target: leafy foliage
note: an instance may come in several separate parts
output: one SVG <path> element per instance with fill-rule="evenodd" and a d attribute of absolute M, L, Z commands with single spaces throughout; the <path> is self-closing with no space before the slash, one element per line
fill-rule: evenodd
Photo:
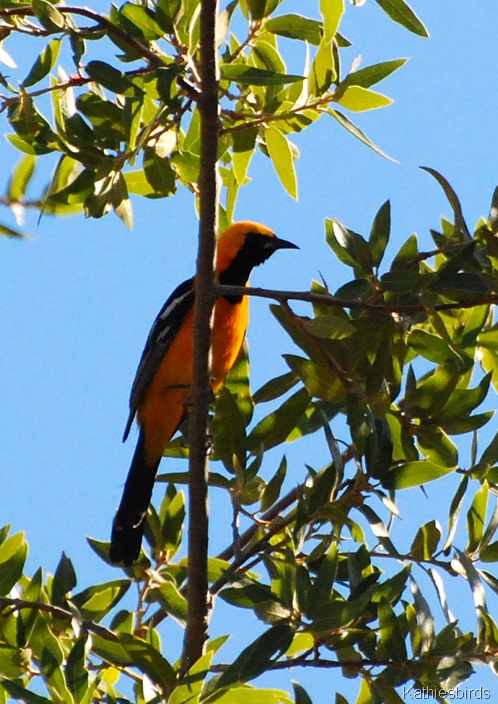
<path fill-rule="evenodd" d="M 159 475 L 166 488 L 160 508 L 148 510 L 147 549 L 122 578 L 80 589 L 70 558 L 63 554 L 54 575 L 26 574 L 27 544 L 23 535 L 0 530 L 0 696 L 33 703 L 110 701 L 225 702 L 312 702 L 303 685 L 293 682 L 293 695 L 252 683 L 267 672 L 304 666 L 328 667 L 360 682 L 357 702 L 398 702 L 400 686 L 451 690 L 470 676 L 476 663 L 493 663 L 498 647 L 498 628 L 485 597 L 498 589 L 490 565 L 498 560 L 498 435 L 484 448 L 478 432 L 492 419 L 498 362 L 498 328 L 491 308 L 497 299 L 496 196 L 489 215 L 470 235 L 458 197 L 442 175 L 427 168 L 445 192 L 454 216 L 431 233 L 433 244 L 425 250 L 413 234 L 390 256 L 390 203 L 382 204 L 366 237 L 329 218 L 325 222 L 326 244 L 349 272 L 349 280 L 332 292 L 324 279 L 300 297 L 312 304 L 309 317 L 293 312 L 291 295 L 273 291 L 273 314 L 297 349 L 284 356 L 289 371 L 251 394 L 247 353 L 243 354 L 217 398 L 212 421 L 214 470 L 209 483 L 223 492 L 234 516 L 234 540 L 209 562 L 209 589 L 237 616 L 243 608 L 261 624 L 261 633 L 232 658 L 222 656 L 226 635 L 208 641 L 205 653 L 185 674 L 165 656 L 161 640 L 163 621 L 173 620 L 183 628 L 188 617 L 188 562 L 181 557 L 186 513 L 181 485 L 189 483 L 186 471 Z M 12 0 L 0 8 L 2 38 L 19 32 L 46 37 L 46 45 L 18 89 L 1 75 L 11 143 L 25 154 L 9 179 L 3 202 L 17 212 L 30 205 L 55 215 L 83 212 L 98 218 L 112 210 L 131 226 L 130 193 L 156 199 L 173 195 L 179 184 L 197 194 L 199 161 L 199 1 L 161 0 L 112 6 L 109 16 L 37 0 L 26 6 Z M 285 191 L 297 197 L 296 150 L 289 137 L 325 115 L 379 151 L 342 110 L 356 112 L 386 106 L 391 100 L 371 89 L 404 64 L 401 58 L 342 73 L 340 56 L 348 41 L 338 30 L 346 8 L 343 0 L 320 0 L 318 19 L 283 12 L 283 0 L 233 0 L 220 16 L 220 159 L 224 190 L 222 220 L 230 221 L 239 188 L 247 182 L 250 162 L 256 148 L 268 157 Z M 419 486 L 444 481 L 447 519 L 445 527 L 430 516 L 410 537 L 400 527 L 403 496 L 420 497 Z M 325 466 L 306 466 L 306 478 L 296 487 L 289 481 L 285 445 L 320 431 L 330 456 Z M 426 28 L 404 0 L 376 0 L 390 18 L 423 37 Z M 51 181 L 41 197 L 28 201 L 26 194 L 38 160 L 54 152 L 58 161 Z M 288 72 L 282 51 L 287 42 L 305 42 L 313 48 L 301 74 Z M 471 589 L 467 603 L 449 603 L 445 590 L 449 579 L 465 581 Z M 111 42 L 119 57 L 84 61 L 90 41 Z M 50 77 L 58 59 L 70 50 L 73 67 Z M 473 606 L 476 627 L 464 633 L 458 623 Z M 107 562 L 108 544 L 90 539 L 90 547 Z M 178 440 L 166 452 L 179 458 L 188 452 Z M 52 100 L 52 116 L 45 118 L 46 95 Z M 3 234 L 22 234 L 2 224 Z"/>

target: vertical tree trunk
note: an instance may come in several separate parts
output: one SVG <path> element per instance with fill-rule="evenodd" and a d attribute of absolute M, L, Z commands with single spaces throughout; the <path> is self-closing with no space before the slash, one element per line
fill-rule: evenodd
<path fill-rule="evenodd" d="M 189 472 L 189 505 L 188 586 L 187 590 L 188 608 L 188 620 L 185 635 L 181 670 L 183 674 L 202 655 L 207 633 L 209 609 L 207 573 L 208 538 L 207 444 L 206 440 L 209 405 L 211 397 L 209 356 L 211 340 L 211 318 L 215 298 L 213 269 L 218 202 L 217 164 L 218 110 L 218 91 L 216 49 L 216 28 L 217 0 L 201 0 L 200 58 L 201 90 L 199 105 L 201 120 L 201 161 L 199 181 L 200 199 L 200 221 L 197 263 L 194 329 L 194 355 L 193 378 L 189 432 L 190 455 Z"/>

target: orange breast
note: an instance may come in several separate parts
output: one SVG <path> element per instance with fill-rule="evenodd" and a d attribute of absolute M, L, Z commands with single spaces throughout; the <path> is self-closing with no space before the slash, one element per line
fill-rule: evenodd
<path fill-rule="evenodd" d="M 154 462 L 163 454 L 165 448 L 181 422 L 190 393 L 192 378 L 193 340 L 193 310 L 188 315 L 155 374 L 151 384 L 137 413 L 138 423 L 146 437 L 147 461 Z M 248 298 L 243 298 L 240 304 L 231 304 L 220 298 L 215 305 L 212 336 L 211 384 L 214 391 L 220 388 L 238 355 L 244 339 L 248 322 Z"/>

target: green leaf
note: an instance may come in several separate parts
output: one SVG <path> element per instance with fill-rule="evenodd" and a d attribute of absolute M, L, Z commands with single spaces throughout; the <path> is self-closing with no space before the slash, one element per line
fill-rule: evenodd
<path fill-rule="evenodd" d="M 441 537 L 441 530 L 439 524 L 436 520 L 432 520 L 419 528 L 410 548 L 410 556 L 415 560 L 430 560 L 436 551 Z"/>
<path fill-rule="evenodd" d="M 157 587 L 150 590 L 147 595 L 147 602 L 156 602 L 160 604 L 161 608 L 183 627 L 186 626 L 188 614 L 188 605 L 185 598 L 171 581 L 165 581 Z"/>
<path fill-rule="evenodd" d="M 437 465 L 427 460 L 416 460 L 399 465 L 384 476 L 382 484 L 387 488 L 397 490 L 419 486 L 439 478 L 454 471 L 455 467 Z"/>
<path fill-rule="evenodd" d="M 454 358 L 455 353 L 448 343 L 439 336 L 418 328 L 413 328 L 410 332 L 408 338 L 408 344 L 415 352 L 431 362 L 438 363 L 443 363 Z M 401 272 L 392 272 L 390 276 L 396 273 L 402 278 L 411 272 Z M 384 285 L 384 276 L 381 281 Z"/>
<path fill-rule="evenodd" d="M 337 72 L 335 62 L 333 42 L 322 40 L 319 45 L 311 66 L 309 78 L 309 90 L 311 94 L 318 97 L 323 95 L 330 87 L 337 77 Z"/>
<path fill-rule="evenodd" d="M 143 151 L 143 166 L 145 177 L 156 195 L 165 196 L 169 196 L 176 192 L 176 173 L 172 166 L 169 158 L 160 156 L 155 147 L 145 147 Z"/>
<path fill-rule="evenodd" d="M 285 441 L 288 436 L 304 413 L 309 403 L 310 399 L 309 393 L 306 389 L 302 388 L 285 401 L 277 410 L 271 413 L 261 420 L 251 432 L 247 439 L 247 446 L 250 451 L 258 450 L 262 446 L 267 450 Z"/>
<path fill-rule="evenodd" d="M 265 23 L 265 29 L 270 32 L 288 38 L 307 42 L 313 45 L 319 45 L 322 35 L 322 25 L 319 21 L 295 14 L 287 14 L 271 18 Z"/>
<path fill-rule="evenodd" d="M 222 689 L 237 683 L 243 683 L 255 678 L 267 671 L 273 659 L 286 651 L 293 639 L 293 629 L 286 625 L 278 625 L 270 628 L 240 653 L 236 659 L 219 678 L 217 682 L 217 689 Z"/>
<path fill-rule="evenodd" d="M 297 181 L 292 150 L 286 136 L 276 127 L 272 126 L 265 130 L 265 140 L 272 163 L 279 179 L 283 187 L 291 197 L 297 200 Z"/>
<path fill-rule="evenodd" d="M 287 692 L 274 689 L 262 689 L 253 687 L 248 684 L 243 686 L 231 686 L 219 696 L 217 694 L 214 701 L 218 704 L 295 704 L 289 696 Z M 184 704 L 185 700 L 180 703 Z"/>
<path fill-rule="evenodd" d="M 299 378 L 292 372 L 287 372 L 268 381 L 259 389 L 253 394 L 253 400 L 255 404 L 267 402 L 274 400 L 283 395 L 299 382 Z"/>
<path fill-rule="evenodd" d="M 400 24 L 413 33 L 423 37 L 429 37 L 428 31 L 407 3 L 403 0 L 376 0 L 377 4 L 382 8 L 391 19 Z"/>
<path fill-rule="evenodd" d="M 249 362 L 248 345 L 244 343 L 237 358 L 226 379 L 224 386 L 229 390 L 236 400 L 237 405 L 240 413 L 244 419 L 245 424 L 248 425 L 252 417 L 254 409 L 249 380 L 249 375 L 250 367 Z"/>
<path fill-rule="evenodd" d="M 22 232 L 6 225 L 0 223 L 0 235 L 17 238 L 23 239 L 27 239 L 30 237 Z"/>
<path fill-rule="evenodd" d="M 302 380 L 310 396 L 333 402 L 342 402 L 345 398 L 345 391 L 341 380 L 335 372 L 329 365 L 323 362 L 316 362 L 294 355 L 284 355 L 284 359 L 294 373 L 298 375 Z"/>
<path fill-rule="evenodd" d="M 73 596 L 71 600 L 78 609 L 84 618 L 89 618 L 99 622 L 116 605 L 128 590 L 131 585 L 129 580 L 122 579 L 110 581 L 102 584 L 94 585 Z"/>
<path fill-rule="evenodd" d="M 304 328 L 314 335 L 321 338 L 339 340 L 349 337 L 357 332 L 356 327 L 344 319 L 332 314 L 325 314 L 304 322 Z"/>
<path fill-rule="evenodd" d="M 402 663 L 406 661 L 407 657 L 407 653 L 401 625 L 399 620 L 388 601 L 382 597 L 379 603 L 378 611 L 379 623 L 379 638 L 381 646 L 387 657 L 395 662 Z"/>
<path fill-rule="evenodd" d="M 151 645 L 145 641 L 129 633 L 119 632 L 118 634 L 119 641 L 131 659 L 132 663 L 148 675 L 152 681 L 167 689 L 173 688 L 176 683 L 176 674 L 170 663 Z"/>
<path fill-rule="evenodd" d="M 332 117 L 344 128 L 360 141 L 381 156 L 388 160 L 396 163 L 396 160 L 391 157 L 373 143 L 367 135 L 347 117 L 338 110 L 330 109 L 326 112 Z"/>
<path fill-rule="evenodd" d="M 133 93 L 138 90 L 127 76 L 122 72 L 105 62 L 97 60 L 92 60 L 85 66 L 85 70 L 92 80 L 115 93 L 122 94 L 128 94 Z"/>
<path fill-rule="evenodd" d="M 344 90 L 336 101 L 342 106 L 349 110 L 356 112 L 362 112 L 385 107 L 393 103 L 392 99 L 382 94 L 357 85 L 351 85 Z"/>
<path fill-rule="evenodd" d="M 246 178 L 249 165 L 251 159 L 254 154 L 258 129 L 254 127 L 233 132 L 232 136 L 233 144 L 233 169 L 236 180 L 238 184 L 243 184 Z"/>
<path fill-rule="evenodd" d="M 378 267 L 381 262 L 387 245 L 389 241 L 391 222 L 391 213 L 390 202 L 386 201 L 381 207 L 374 218 L 368 241 L 374 266 Z"/>
<path fill-rule="evenodd" d="M 282 0 L 245 0 L 248 9 L 253 20 L 258 21 L 271 14 L 276 8 Z"/>
<path fill-rule="evenodd" d="M 24 674 L 25 664 L 23 661 L 23 653 L 18 647 L 14 647 L 4 643 L 0 643 L 0 688 L 4 682 L 4 678 L 13 679 L 21 678 Z"/>
<path fill-rule="evenodd" d="M 338 567 L 338 554 L 337 543 L 334 542 L 322 560 L 315 579 L 308 595 L 309 602 L 308 615 L 311 618 L 318 616 L 322 610 L 328 606 L 332 599 L 332 591 L 336 579 Z"/>
<path fill-rule="evenodd" d="M 284 455 L 273 477 L 267 483 L 262 495 L 261 502 L 261 510 L 264 511 L 268 510 L 279 498 L 282 485 L 287 473 L 287 461 Z"/>
<path fill-rule="evenodd" d="M 455 467 L 458 463 L 458 451 L 454 444 L 442 429 L 433 425 L 425 425 L 421 424 L 416 430 L 417 443 L 423 455 L 430 461 L 438 465 L 450 467 Z"/>
<path fill-rule="evenodd" d="M 364 68 L 349 73 L 345 79 L 340 84 L 339 88 L 342 89 L 352 85 L 360 86 L 364 88 L 368 88 L 382 81 L 405 64 L 408 59 L 403 58 L 401 59 L 393 60 L 370 65 Z"/>
<path fill-rule="evenodd" d="M 10 695 L 14 700 L 18 700 L 24 704 L 53 704 L 54 699 L 49 699 L 34 693 L 30 691 L 20 684 L 18 682 L 6 679 L 2 679 L 1 685 Z"/>
<path fill-rule="evenodd" d="M 17 163 L 12 172 L 9 181 L 7 189 L 7 197 L 9 201 L 20 201 L 23 197 L 34 173 L 36 162 L 36 157 L 33 155 L 26 155 Z"/>
<path fill-rule="evenodd" d="M 0 546 L 0 595 L 8 595 L 11 590 L 20 578 L 22 574 L 28 552 L 28 547 L 25 541 L 24 533 L 20 532 L 9 537 Z"/>
<path fill-rule="evenodd" d="M 343 15 L 345 11 L 344 0 L 320 0 L 319 5 L 320 13 L 323 20 L 323 26 L 324 38 L 326 42 L 331 42 L 335 37 L 337 32 Z"/>
<path fill-rule="evenodd" d="M 51 603 L 58 605 L 65 605 L 66 595 L 76 586 L 77 582 L 76 576 L 72 562 L 63 551 L 53 578 L 51 586 Z"/>
<path fill-rule="evenodd" d="M 241 64 L 221 64 L 220 69 L 221 78 L 245 85 L 264 86 L 277 86 L 304 80 L 303 76 L 283 74 Z"/>
<path fill-rule="evenodd" d="M 145 40 L 152 41 L 163 38 L 164 32 L 162 28 L 155 19 L 154 14 L 147 8 L 134 4 L 130 2 L 126 2 L 120 10 L 122 16 L 131 22 L 140 32 Z"/>
<path fill-rule="evenodd" d="M 212 422 L 212 430 L 214 438 L 214 446 L 217 453 L 228 471 L 235 473 L 235 457 L 239 467 L 244 468 L 246 460 L 245 449 L 246 434 L 245 429 L 245 420 L 240 412 L 234 396 L 226 387 L 222 387 L 217 395 L 215 416 Z"/>
<path fill-rule="evenodd" d="M 48 42 L 37 59 L 30 70 L 28 76 L 24 79 L 23 84 L 25 88 L 34 85 L 40 81 L 51 71 L 57 60 L 61 45 L 61 40 L 58 38 Z"/>
<path fill-rule="evenodd" d="M 458 364 L 451 361 L 442 364 L 419 381 L 414 392 L 407 390 L 405 397 L 405 405 L 411 415 L 425 419 L 431 416 L 436 415 L 445 404 L 453 392 L 461 377 L 461 370 Z"/>
<path fill-rule="evenodd" d="M 483 536 L 485 524 L 489 490 L 488 484 L 485 480 L 482 485 L 475 495 L 471 505 L 467 513 L 467 525 L 468 543 L 466 549 L 466 553 L 474 553 L 478 548 Z"/>
<path fill-rule="evenodd" d="M 326 219 L 326 236 L 327 242 L 342 262 L 356 269 L 359 267 L 363 273 L 372 274 L 373 266 L 372 254 L 369 246 L 362 236 L 344 227 L 339 221 Z"/>
<path fill-rule="evenodd" d="M 86 666 L 86 650 L 87 636 L 82 636 L 76 640 L 68 655 L 65 671 L 65 677 L 68 688 L 76 702 L 81 702 L 88 689 L 89 679 L 89 672 Z"/>
<path fill-rule="evenodd" d="M 66 28 L 66 21 L 64 15 L 52 4 L 46 0 L 32 0 L 31 5 L 35 15 L 45 29 L 51 32 L 57 32 Z"/>
<path fill-rule="evenodd" d="M 215 649 L 211 649 L 199 658 L 190 668 L 186 674 L 182 677 L 181 684 L 175 688 L 168 700 L 168 704 L 197 704 L 201 701 L 200 696 L 207 676 L 208 676 L 211 663 L 215 653 Z"/>
<path fill-rule="evenodd" d="M 454 213 L 454 235 L 462 233 L 470 240 L 471 238 L 470 233 L 464 219 L 463 214 L 462 206 L 456 193 L 447 180 L 436 170 L 430 167 L 420 167 L 425 171 L 431 175 L 439 184 L 443 190 Z"/>

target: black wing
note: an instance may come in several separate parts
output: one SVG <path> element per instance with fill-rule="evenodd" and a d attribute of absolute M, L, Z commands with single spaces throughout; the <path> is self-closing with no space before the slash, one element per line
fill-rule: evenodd
<path fill-rule="evenodd" d="M 174 290 L 161 309 L 152 326 L 143 351 L 130 394 L 130 411 L 124 432 L 123 441 L 127 438 L 135 415 L 142 398 L 162 360 L 167 352 L 181 325 L 192 308 L 194 301 L 194 279 L 192 278 L 182 283 Z"/>

